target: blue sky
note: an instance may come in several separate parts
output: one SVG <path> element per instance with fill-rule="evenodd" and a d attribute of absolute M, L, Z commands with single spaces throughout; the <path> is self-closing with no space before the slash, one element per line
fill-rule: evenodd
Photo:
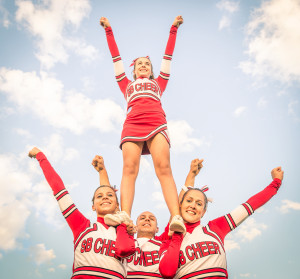
<path fill-rule="evenodd" d="M 70 278 L 73 257 L 72 235 L 64 220 L 36 161 L 28 158 L 27 153 L 34 145 L 42 149 L 63 180 L 78 208 L 93 221 L 95 216 L 91 209 L 91 198 L 98 183 L 98 176 L 90 164 L 95 154 L 104 156 L 112 184 L 119 185 L 122 171 L 122 154 L 118 146 L 126 108 L 125 101 L 115 81 L 112 64 L 103 29 L 99 25 L 100 16 L 105 16 L 110 20 L 128 77 L 131 77 L 130 63 L 135 57 L 150 55 L 154 68 L 154 73 L 158 74 L 170 27 L 176 15 L 183 15 L 184 23 L 179 30 L 172 65 L 170 81 L 162 99 L 168 122 L 171 140 L 171 163 L 178 190 L 184 182 L 192 158 L 205 158 L 204 167 L 197 179 L 197 185 L 210 185 L 209 195 L 214 199 L 202 221 L 203 224 L 230 211 L 269 184 L 271 180 L 270 171 L 277 166 L 282 166 L 285 176 L 282 187 L 273 199 L 227 237 L 226 242 L 229 278 L 298 278 L 300 213 L 299 168 L 298 164 L 300 133 L 300 51 L 300 0 L 188 1 L 109 1 L 67 0 L 14 1 L 0 0 L 0 130 L 1 134 L 0 159 L 0 278 Z M 143 210 L 150 210 L 158 216 L 159 226 L 162 231 L 169 217 L 150 156 L 142 158 L 133 209 L 133 219 Z"/>

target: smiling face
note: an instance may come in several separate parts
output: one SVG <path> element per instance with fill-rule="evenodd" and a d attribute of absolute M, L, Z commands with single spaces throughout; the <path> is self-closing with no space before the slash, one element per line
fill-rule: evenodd
<path fill-rule="evenodd" d="M 137 219 L 137 226 L 136 224 L 137 232 L 137 236 L 138 238 L 141 237 L 153 238 L 158 231 L 157 222 L 156 217 L 150 212 L 142 212 Z"/>
<path fill-rule="evenodd" d="M 206 212 L 205 205 L 205 199 L 204 195 L 201 191 L 195 190 L 189 190 L 185 196 L 180 206 L 181 211 L 181 215 L 185 222 L 190 223 L 195 223 L 199 221 L 205 213 Z"/>
<path fill-rule="evenodd" d="M 150 78 L 150 77 L 152 74 L 152 66 L 151 62 L 148 58 L 144 57 L 142 57 L 137 59 L 134 65 L 134 73 L 135 79 L 142 77 L 143 78 Z"/>
<path fill-rule="evenodd" d="M 111 187 L 103 186 L 105 187 L 99 187 L 95 192 L 93 200 L 93 204 L 92 209 L 96 212 L 98 217 L 104 217 L 104 215 L 112 213 L 115 213 L 119 206 L 116 195 L 114 191 Z"/>

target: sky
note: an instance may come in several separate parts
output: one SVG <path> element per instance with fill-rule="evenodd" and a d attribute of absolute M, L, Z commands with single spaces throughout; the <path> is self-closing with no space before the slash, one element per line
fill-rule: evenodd
<path fill-rule="evenodd" d="M 171 142 L 171 164 L 178 191 L 184 183 L 192 159 L 204 157 L 204 166 L 196 180 L 196 186 L 209 185 L 208 196 L 214 199 L 201 222 L 204 226 L 208 221 L 228 213 L 271 182 L 271 170 L 280 165 L 285 173 L 283 184 L 276 196 L 228 236 L 225 243 L 229 276 L 234 279 L 253 278 L 260 279 L 299 278 L 299 261 L 300 198 L 298 157 L 300 153 L 300 0 L 246 0 L 242 1 L 210 0 L 155 0 L 151 1 L 121 0 L 38 0 L 0 0 L 0 131 L 1 135 L 0 158 L 0 278 L 71 278 L 73 255 L 73 238 L 36 160 L 27 158 L 28 151 L 35 146 L 42 150 L 63 180 L 79 210 L 91 220 L 97 219 L 91 208 L 91 198 L 99 182 L 98 175 L 90 163 L 96 154 L 104 156 L 111 183 L 119 188 L 122 172 L 122 155 L 119 144 L 126 108 L 126 104 L 115 80 L 112 63 L 103 28 L 99 24 L 100 17 L 105 15 L 110 21 L 128 77 L 132 78 L 131 61 L 137 57 L 149 55 L 157 76 L 171 25 L 177 15 L 183 15 L 184 23 L 179 29 L 172 63 L 170 80 L 162 98 L 162 104 L 167 116 Z M 169 216 L 150 156 L 142 156 L 132 215 L 134 220 L 142 211 L 149 210 L 156 214 L 161 233 L 168 221 Z"/>

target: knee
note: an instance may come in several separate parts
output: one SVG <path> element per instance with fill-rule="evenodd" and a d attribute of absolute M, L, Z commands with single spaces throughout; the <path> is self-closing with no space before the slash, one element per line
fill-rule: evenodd
<path fill-rule="evenodd" d="M 127 176 L 131 175 L 129 176 L 135 175 L 135 177 L 138 173 L 139 167 L 138 163 L 134 162 L 124 162 L 123 167 L 123 175 Z"/>
<path fill-rule="evenodd" d="M 158 176 L 162 176 L 171 175 L 171 169 L 170 162 L 166 161 L 160 161 L 156 164 L 155 168 L 157 175 Z"/>

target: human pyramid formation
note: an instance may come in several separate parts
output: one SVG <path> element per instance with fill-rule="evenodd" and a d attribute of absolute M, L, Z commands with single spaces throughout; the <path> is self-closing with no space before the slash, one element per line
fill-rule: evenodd
<path fill-rule="evenodd" d="M 228 278 L 224 240 L 226 235 L 240 224 L 257 209 L 271 199 L 277 192 L 283 179 L 283 172 L 280 167 L 274 168 L 271 173 L 273 181 L 263 190 L 249 199 L 230 213 L 211 221 L 205 227 L 199 223 L 206 211 L 208 200 L 205 193 L 209 188 L 194 188 L 195 178 L 203 166 L 203 160 L 196 159 L 192 161 L 184 186 L 178 196 L 170 165 L 170 141 L 168 135 L 166 117 L 161 105 L 160 99 L 166 87 L 170 74 L 170 65 L 175 45 L 177 31 L 184 19 L 177 15 L 172 25 L 159 76 L 155 80 L 150 57 L 139 57 L 132 62 L 134 82 L 127 78 L 109 21 L 104 16 L 100 20 L 100 24 L 105 30 L 108 44 L 113 60 L 115 75 L 119 86 L 128 104 L 127 116 L 123 128 L 120 147 L 123 154 L 123 172 L 121 184 L 121 212 L 115 189 L 110 184 L 103 158 L 97 154 L 91 163 L 100 174 L 100 185 L 95 191 L 92 201 L 92 209 L 97 213 L 97 222 L 93 223 L 81 214 L 73 202 L 61 179 L 52 167 L 44 154 L 35 146 L 29 153 L 29 157 L 37 159 L 50 186 L 64 216 L 74 235 L 74 258 L 72 278 L 80 279 L 95 278 L 211 278 Z M 156 217 L 151 212 L 145 211 L 138 216 L 135 227 L 130 217 L 134 196 L 135 183 L 139 169 L 140 158 L 142 154 L 151 154 L 155 170 L 161 185 L 163 194 L 170 213 L 170 221 L 161 235 L 156 237 L 158 230 Z M 137 239 L 132 238 L 136 229 Z"/>

